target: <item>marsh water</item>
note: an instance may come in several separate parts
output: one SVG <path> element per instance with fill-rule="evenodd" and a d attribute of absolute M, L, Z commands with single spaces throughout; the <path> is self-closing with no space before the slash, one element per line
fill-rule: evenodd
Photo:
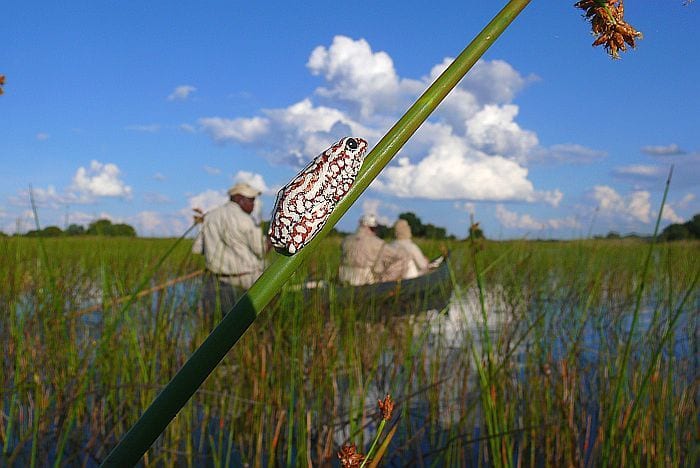
<path fill-rule="evenodd" d="M 637 295 L 641 246 L 614 245 L 606 255 L 607 244 L 578 245 L 528 244 L 521 246 L 493 245 L 483 253 L 502 260 L 486 274 L 480 291 L 464 252 L 457 256 L 449 306 L 408 315 L 395 311 L 360 310 L 337 302 L 327 311 L 316 310 L 293 290 L 283 292 L 260 316 L 154 444 L 141 464 L 204 466 L 304 464 L 337 465 L 336 452 L 349 441 L 366 451 L 374 439 L 380 419 L 376 401 L 391 393 L 397 408 L 384 434 L 396 427 L 383 459 L 388 466 L 464 466 L 506 464 L 534 466 L 595 464 L 602 458 L 608 437 L 622 441 L 636 460 L 674 465 L 697 463 L 697 430 L 700 297 L 697 286 L 698 251 L 669 246 L 657 260 L 643 293 Z M 112 302 L 132 290 L 140 276 L 124 279 L 132 269 L 125 267 L 97 270 L 65 270 L 53 280 L 21 269 L 32 263 L 19 262 L 16 271 L 0 264 L 0 299 L 9 298 L 0 333 L 7 344 L 2 370 L 2 416 L 0 420 L 3 454 L 0 465 L 38 465 L 96 466 L 205 338 L 220 316 L 206 314 L 200 306 L 201 280 L 186 281 L 129 302 Z M 146 289 L 200 267 L 188 264 L 184 252 L 175 274 L 151 280 Z M 34 287 L 18 288 L 18 278 L 25 282 L 35 274 Z M 104 310 L 90 308 L 103 301 L 114 304 Z M 140 251 L 130 261 L 143 265 Z"/>
<path fill-rule="evenodd" d="M 600 410 L 595 394 L 600 393 L 600 367 L 610 356 L 600 356 L 632 332 L 637 337 L 659 334 L 666 323 L 659 308 L 649 299 L 641 308 L 635 328 L 631 330 L 632 314 L 602 308 L 594 315 L 582 317 L 583 311 L 570 310 L 571 316 L 562 315 L 561 311 L 568 308 L 565 299 L 529 302 L 513 299 L 513 294 L 497 284 L 481 294 L 477 288 L 456 287 L 446 308 L 439 310 L 433 309 L 372 324 L 373 328 L 391 327 L 405 333 L 408 328 L 416 346 L 412 351 L 423 367 L 420 371 L 426 378 L 414 379 L 415 368 L 408 372 L 397 371 L 393 349 L 384 349 L 377 361 L 372 384 L 365 389 L 363 405 L 367 414 L 373 413 L 378 400 L 397 388 L 407 395 L 400 417 L 409 418 L 411 423 L 397 432 L 391 444 L 386 462 L 390 466 L 428 465 L 442 462 L 441 446 L 448 440 L 460 438 L 463 448 L 459 456 L 467 466 L 483 463 L 487 430 L 477 421 L 484 419 L 479 407 L 478 375 L 470 370 L 474 359 L 482 358 L 489 348 L 495 362 L 508 364 L 511 376 L 525 386 L 540 385 L 552 375 L 552 367 L 570 357 L 573 341 L 577 340 L 575 356 L 580 382 L 590 396 L 585 399 L 586 413 L 595 416 Z M 674 384 L 691 386 L 700 374 L 700 331 L 697 312 L 700 306 L 697 301 L 679 316 L 673 341 L 664 349 L 684 371 L 675 373 L 675 379 L 685 379 Z M 357 438 L 373 440 L 378 422 L 370 418 L 362 425 L 349 423 L 353 400 L 338 401 L 338 417 L 332 429 L 332 444 L 337 447 Z M 162 301 L 175 302 L 195 311 L 199 300 L 199 281 L 177 284 L 150 297 L 150 307 L 155 315 Z M 192 431 L 192 439 L 229 437 L 228 430 L 223 430 L 201 408 Z M 82 315 L 83 333 L 80 340 L 98 340 L 102 326 L 102 310 L 96 310 Z M 546 334 L 552 342 L 547 346 L 548 354 L 539 357 L 540 374 L 525 371 Z M 194 458 L 196 466 L 210 466 L 216 460 L 208 444 L 200 444 L 200 451 Z M 232 466 L 245 465 L 245 458 L 234 444 L 227 455 Z M 340 393 L 352 391 L 349 379 L 340 371 L 337 381 Z M 474 408 L 469 430 L 456 429 L 464 425 L 462 407 Z M 244 395 L 230 395 L 250 405 L 265 405 L 264 401 L 252 401 Z M 99 294 L 88 295 L 81 304 L 85 308 L 93 306 Z M 596 433 L 598 421 L 594 416 L 586 432 Z M 535 327 L 558 332 L 539 334 L 531 333 Z M 184 322 L 182 326 L 184 340 L 191 339 Z M 516 441 L 513 457 L 518 460 L 520 448 Z M 323 434 L 315 433 L 310 436 L 312 445 Z M 516 427 L 509 432 L 516 434 L 530 428 Z M 431 366 L 440 368 L 438 375 L 431 375 Z M 30 302 L 21 302 L 17 307 L 27 307 Z M 224 361 L 223 368 L 235 369 Z M 292 446 L 292 457 L 296 457 L 296 448 Z"/>

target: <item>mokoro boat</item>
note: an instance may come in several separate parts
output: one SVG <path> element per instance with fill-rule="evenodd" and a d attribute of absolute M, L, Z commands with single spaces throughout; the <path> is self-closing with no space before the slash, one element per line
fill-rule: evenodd
<path fill-rule="evenodd" d="M 413 314 L 433 309 L 441 310 L 448 304 L 452 289 L 452 283 L 449 270 L 448 257 L 441 257 L 431 263 L 436 266 L 427 273 L 416 278 L 358 286 L 345 286 L 325 283 L 315 284 L 308 284 L 304 291 L 307 298 L 313 301 L 316 307 L 327 309 L 335 304 L 341 307 L 352 306 L 360 313 L 364 314 L 374 311 L 382 315 L 400 315 Z"/>

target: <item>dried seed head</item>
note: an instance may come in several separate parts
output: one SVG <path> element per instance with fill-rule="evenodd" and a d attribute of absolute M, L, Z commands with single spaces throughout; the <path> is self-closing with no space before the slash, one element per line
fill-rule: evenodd
<path fill-rule="evenodd" d="M 549 377 L 551 374 L 551 368 L 549 364 L 548 363 L 544 363 L 542 366 L 542 373 L 547 377 Z"/>
<path fill-rule="evenodd" d="M 384 399 L 385 400 L 378 400 L 378 404 L 379 408 L 382 413 L 383 420 L 390 421 L 394 407 L 394 403 L 391 397 L 388 393 Z"/>
<path fill-rule="evenodd" d="M 361 453 L 357 452 L 357 446 L 353 443 L 344 445 L 338 453 L 338 457 L 340 460 L 341 466 L 345 468 L 359 468 L 365 457 Z"/>
<path fill-rule="evenodd" d="M 0 74 L 0 95 L 4 94 L 3 87 L 5 83 L 5 75 Z"/>
<path fill-rule="evenodd" d="M 642 33 L 638 31 L 624 20 L 624 0 L 582 0 L 577 2 L 574 6 L 585 11 L 584 15 L 587 20 L 591 22 L 591 29 L 596 38 L 592 45 L 595 46 L 603 45 L 610 56 L 615 59 L 620 58 L 618 51 L 626 51 L 628 45 L 633 48 L 635 47 L 635 38 L 642 39 Z"/>

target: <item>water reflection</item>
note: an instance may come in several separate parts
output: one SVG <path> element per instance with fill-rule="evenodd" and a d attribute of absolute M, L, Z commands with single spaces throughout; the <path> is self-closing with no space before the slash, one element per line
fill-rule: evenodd
<path fill-rule="evenodd" d="M 347 441 L 372 441 L 379 419 L 377 401 L 390 392 L 399 404 L 400 428 L 388 451 L 390 466 L 401 466 L 432 462 L 450 441 L 457 437 L 464 442 L 462 457 L 477 464 L 485 448 L 478 443 L 468 444 L 484 435 L 480 388 L 474 364 L 491 348 L 493 359 L 515 392 L 537 387 L 547 380 L 539 366 L 549 365 L 557 378 L 557 366 L 575 350 L 572 361 L 579 374 L 580 383 L 593 397 L 581 402 L 587 414 L 597 414 L 599 410 L 595 395 L 602 389 L 600 368 L 605 366 L 630 331 L 633 308 L 611 296 L 594 307 L 584 308 L 579 297 L 570 298 L 565 294 L 548 294 L 546 298 L 528 296 L 525 291 L 514 291 L 495 284 L 481 293 L 475 288 L 454 288 L 447 308 L 398 318 L 390 323 L 372 323 L 370 327 L 391 327 L 391 333 L 404 333 L 411 339 L 407 349 L 383 349 L 363 389 L 340 369 L 328 369 L 337 374 L 337 417 L 324 433 L 310 433 L 311 444 L 330 438 L 336 448 Z M 189 345 L 198 319 L 194 313 L 200 293 L 200 282 L 194 281 L 175 285 L 151 296 L 138 299 L 131 312 L 143 324 L 152 326 L 157 316 L 175 323 L 172 339 Z M 698 376 L 698 301 L 681 316 L 670 346 L 664 352 L 675 354 L 677 370 L 673 377 L 690 382 Z M 653 301 L 654 294 L 642 306 L 635 328 L 635 358 L 642 362 L 668 324 L 669 312 Z M 108 314 L 99 309 L 79 315 L 84 331 L 83 339 L 98 340 Z M 94 284 L 78 299 L 72 298 L 65 310 L 88 309 L 102 301 L 102 290 Z M 37 295 L 16 302 L 18 312 L 29 313 L 39 306 Z M 218 439 L 218 426 L 210 419 L 208 432 Z M 351 366 L 350 358 L 340 356 L 337 367 Z M 348 419 L 364 412 L 364 419 L 352 425 Z M 209 454 L 203 453 L 202 466 L 210 464 Z M 597 421 L 593 419 L 591 432 L 595 434 Z M 202 411 L 200 418 L 210 417 Z M 322 417 L 313 413 L 314 421 Z M 256 405 L 268 404 L 259 400 Z M 521 398 L 517 393 L 512 400 Z"/>

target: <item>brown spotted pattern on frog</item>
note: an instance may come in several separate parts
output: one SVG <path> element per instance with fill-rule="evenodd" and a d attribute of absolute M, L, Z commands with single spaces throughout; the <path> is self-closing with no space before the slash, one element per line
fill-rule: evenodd
<path fill-rule="evenodd" d="M 338 201 L 342 199 L 352 186 L 365 157 L 367 143 L 364 139 L 353 137 L 344 137 L 314 159 L 289 183 L 278 192 L 268 232 L 271 243 L 280 252 L 293 254 L 308 244 L 323 227 Z"/>

